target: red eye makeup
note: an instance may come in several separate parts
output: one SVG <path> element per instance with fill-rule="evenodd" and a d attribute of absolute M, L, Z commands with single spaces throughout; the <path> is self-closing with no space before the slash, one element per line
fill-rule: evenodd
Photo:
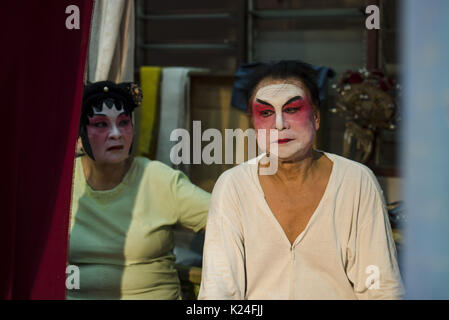
<path fill-rule="evenodd" d="M 270 105 L 265 104 L 257 101 L 256 100 L 253 104 L 252 108 L 253 110 L 253 114 L 257 114 L 263 116 L 268 116 L 275 113 L 275 109 Z"/>
<path fill-rule="evenodd" d="M 89 119 L 89 125 L 93 127 L 93 128 L 100 129 L 106 128 L 108 126 L 109 122 L 108 118 L 104 116 L 100 116 L 96 115 Z"/>
<path fill-rule="evenodd" d="M 285 112 L 289 114 L 292 114 L 297 112 L 300 110 L 305 106 L 306 102 L 302 100 L 295 100 L 283 106 L 283 112 Z"/>

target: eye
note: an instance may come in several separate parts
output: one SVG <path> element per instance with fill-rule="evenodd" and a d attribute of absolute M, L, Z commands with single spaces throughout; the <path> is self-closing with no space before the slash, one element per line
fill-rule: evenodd
<path fill-rule="evenodd" d="M 263 117 L 267 117 L 273 114 L 275 112 L 271 110 L 262 110 L 264 111 L 260 111 L 260 115 Z"/>
<path fill-rule="evenodd" d="M 130 122 L 130 120 L 126 119 L 127 120 L 122 120 L 119 122 L 119 126 L 127 126 Z"/>
<path fill-rule="evenodd" d="M 101 122 L 95 122 L 93 125 L 94 127 L 99 128 L 103 128 L 107 127 L 107 123 L 105 122 L 99 121 Z"/>
<path fill-rule="evenodd" d="M 289 114 L 292 114 L 297 112 L 300 108 L 301 107 L 287 107 L 289 108 L 285 108 L 284 111 L 285 112 Z"/>

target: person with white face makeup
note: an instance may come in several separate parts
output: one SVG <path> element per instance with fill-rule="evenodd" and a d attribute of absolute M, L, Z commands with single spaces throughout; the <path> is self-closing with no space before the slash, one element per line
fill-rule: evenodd
<path fill-rule="evenodd" d="M 253 161 L 249 161 L 224 172 L 216 183 L 212 195 L 203 254 L 203 269 L 199 299 L 400 299 L 403 291 L 397 260 L 396 251 L 382 190 L 370 169 L 359 163 L 314 148 L 314 139 L 320 123 L 318 90 L 312 67 L 302 62 L 281 61 L 260 66 L 251 76 L 248 92 L 248 110 L 251 115 L 260 148 L 266 152 Z M 277 170 L 271 174 L 261 174 L 262 168 L 272 161 L 277 161 Z"/>
<path fill-rule="evenodd" d="M 67 299 L 181 299 L 180 283 L 175 265 L 173 227 L 177 224 L 197 232 L 205 228 L 210 198 L 210 194 L 192 184 L 182 172 L 171 168 L 160 162 L 130 155 L 134 135 L 133 110 L 139 105 L 141 97 L 140 89 L 135 84 L 127 83 L 117 84 L 107 80 L 87 85 L 84 91 L 79 133 L 78 147 L 85 152 L 76 158 L 71 209 L 69 251 L 68 263 L 79 268 L 79 286 L 67 290 Z"/>

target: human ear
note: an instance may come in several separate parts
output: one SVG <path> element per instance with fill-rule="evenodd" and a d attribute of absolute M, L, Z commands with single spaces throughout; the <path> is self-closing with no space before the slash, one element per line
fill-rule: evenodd
<path fill-rule="evenodd" d="M 320 114 L 319 110 L 318 110 L 314 107 L 315 108 L 314 115 L 315 126 L 315 130 L 318 130 L 320 126 Z"/>
<path fill-rule="evenodd" d="M 84 153 L 84 150 L 81 137 L 78 137 L 76 147 L 77 153 Z"/>

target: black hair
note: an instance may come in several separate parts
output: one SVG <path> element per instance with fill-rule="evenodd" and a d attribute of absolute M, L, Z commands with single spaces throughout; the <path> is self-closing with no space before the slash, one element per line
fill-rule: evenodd
<path fill-rule="evenodd" d="M 83 99 L 79 129 L 79 137 L 81 137 L 84 149 L 88 156 L 95 160 L 91 148 L 87 135 L 87 126 L 89 123 L 89 117 L 93 117 L 94 111 L 101 112 L 104 104 L 111 109 L 114 105 L 119 110 L 123 109 L 126 115 L 130 116 L 136 107 L 139 106 L 142 99 L 142 94 L 140 89 L 136 84 L 127 82 L 117 84 L 111 81 L 99 81 L 101 82 L 90 83 L 85 86 L 83 94 Z"/>
<path fill-rule="evenodd" d="M 316 109 L 318 110 L 320 105 L 319 90 L 317 83 L 317 73 L 311 65 L 301 61 L 282 60 L 277 62 L 272 62 L 260 65 L 251 73 L 247 89 L 247 95 L 248 107 L 250 105 L 252 97 L 256 88 L 261 81 L 268 78 L 276 80 L 291 79 L 296 79 L 301 81 L 309 91 L 312 102 Z M 246 110 L 251 114 L 252 110 L 250 106 Z"/>
<path fill-rule="evenodd" d="M 114 104 L 120 111 L 123 107 L 125 114 L 130 115 L 138 104 L 133 99 L 132 93 L 130 91 L 131 83 L 126 83 L 116 84 L 110 81 L 103 81 L 99 82 L 87 84 L 84 89 L 83 98 L 82 111 L 81 118 L 82 122 L 89 123 L 88 117 L 92 117 L 94 113 L 94 109 L 98 112 L 102 110 L 104 101 L 110 109 Z"/>

